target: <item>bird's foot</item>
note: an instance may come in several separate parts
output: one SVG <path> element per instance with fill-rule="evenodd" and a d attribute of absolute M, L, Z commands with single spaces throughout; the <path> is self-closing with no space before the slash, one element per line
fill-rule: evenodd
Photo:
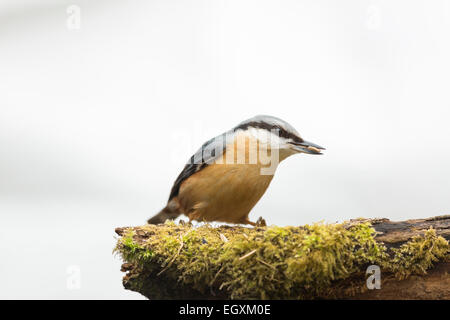
<path fill-rule="evenodd" d="M 261 217 L 260 216 L 256 222 L 256 226 L 259 227 L 263 227 L 267 226 L 265 219 L 264 219 Z"/>
<path fill-rule="evenodd" d="M 248 218 L 243 221 L 242 223 L 247 224 L 249 224 L 255 227 L 264 227 L 266 226 L 266 222 L 261 216 L 257 221 L 256 223 L 249 220 Z"/>

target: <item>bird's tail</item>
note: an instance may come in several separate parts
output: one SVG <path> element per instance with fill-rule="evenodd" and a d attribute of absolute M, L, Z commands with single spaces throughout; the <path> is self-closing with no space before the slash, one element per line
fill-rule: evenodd
<path fill-rule="evenodd" d="M 172 208 L 169 204 L 164 208 L 159 212 L 159 213 L 147 220 L 148 225 L 149 224 L 159 224 L 163 223 L 167 220 L 171 220 L 175 219 L 181 214 L 177 208 Z"/>

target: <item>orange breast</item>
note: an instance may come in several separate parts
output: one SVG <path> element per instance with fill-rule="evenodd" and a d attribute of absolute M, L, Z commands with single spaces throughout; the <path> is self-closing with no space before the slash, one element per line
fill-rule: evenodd
<path fill-rule="evenodd" d="M 234 223 L 244 223 L 247 218 L 250 211 L 262 196 L 271 182 L 273 175 L 267 175 L 261 174 L 262 164 L 258 161 L 250 161 L 253 155 L 249 155 L 249 147 L 255 141 L 249 141 L 249 137 L 244 137 L 245 143 L 239 144 L 235 143 L 227 147 L 228 153 L 233 147 L 234 155 L 234 160 L 231 156 L 232 161 L 226 161 L 227 151 L 224 152 L 223 157 L 224 161 L 220 164 L 212 164 L 194 174 L 182 183 L 177 198 L 181 211 L 193 220 L 206 221 L 218 221 Z M 237 164 L 238 156 L 244 154 L 245 160 Z"/>

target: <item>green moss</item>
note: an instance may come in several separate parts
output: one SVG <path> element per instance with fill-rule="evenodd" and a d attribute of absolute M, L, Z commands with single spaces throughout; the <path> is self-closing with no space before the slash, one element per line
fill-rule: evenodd
<path fill-rule="evenodd" d="M 122 244 L 122 246 L 127 249 L 121 252 L 124 260 L 129 261 L 134 261 L 140 263 L 138 264 L 145 263 L 146 261 L 150 261 L 153 256 L 152 250 L 148 249 L 134 241 L 133 237 L 135 236 L 135 232 L 131 229 L 120 241 Z"/>
<path fill-rule="evenodd" d="M 384 267 L 388 269 L 395 274 L 398 279 L 404 279 L 413 274 L 425 274 L 428 269 L 432 267 L 433 263 L 446 258 L 449 253 L 449 242 L 442 237 L 436 235 L 435 229 L 430 229 L 422 236 L 418 236 L 414 237 L 408 242 L 402 245 L 400 248 L 392 249 L 393 253 L 393 258 L 382 262 Z"/>
<path fill-rule="evenodd" d="M 414 273 L 425 272 L 435 262 L 445 257 L 450 248 L 448 242 L 435 234 L 434 230 L 430 230 L 422 237 L 416 237 L 399 248 L 391 251 L 375 241 L 375 232 L 369 223 L 355 224 L 347 228 L 344 224 L 326 224 L 320 223 L 298 227 L 278 227 L 274 226 L 265 228 L 221 227 L 214 228 L 208 225 L 195 228 L 189 225 L 177 225 L 171 222 L 161 226 L 149 225 L 129 230 L 118 242 L 116 249 L 125 261 L 131 263 L 139 268 L 138 277 L 127 282 L 132 284 L 134 290 L 142 292 L 142 286 L 150 287 L 156 298 L 174 298 L 173 294 L 166 296 L 167 286 L 175 286 L 181 290 L 190 290 L 198 296 L 214 293 L 235 299 L 293 299 L 319 297 L 325 297 L 335 294 L 329 288 L 332 283 L 350 278 L 356 274 L 363 274 L 368 264 L 379 264 L 383 271 L 391 272 L 402 278 Z"/>

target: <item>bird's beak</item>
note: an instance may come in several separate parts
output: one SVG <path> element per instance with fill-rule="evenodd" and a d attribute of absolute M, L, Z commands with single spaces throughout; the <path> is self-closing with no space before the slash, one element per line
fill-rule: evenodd
<path fill-rule="evenodd" d="M 301 142 L 290 142 L 291 146 L 292 144 L 292 149 L 300 153 L 315 154 L 322 154 L 320 150 L 325 150 L 325 148 L 311 142 L 305 141 Z"/>

